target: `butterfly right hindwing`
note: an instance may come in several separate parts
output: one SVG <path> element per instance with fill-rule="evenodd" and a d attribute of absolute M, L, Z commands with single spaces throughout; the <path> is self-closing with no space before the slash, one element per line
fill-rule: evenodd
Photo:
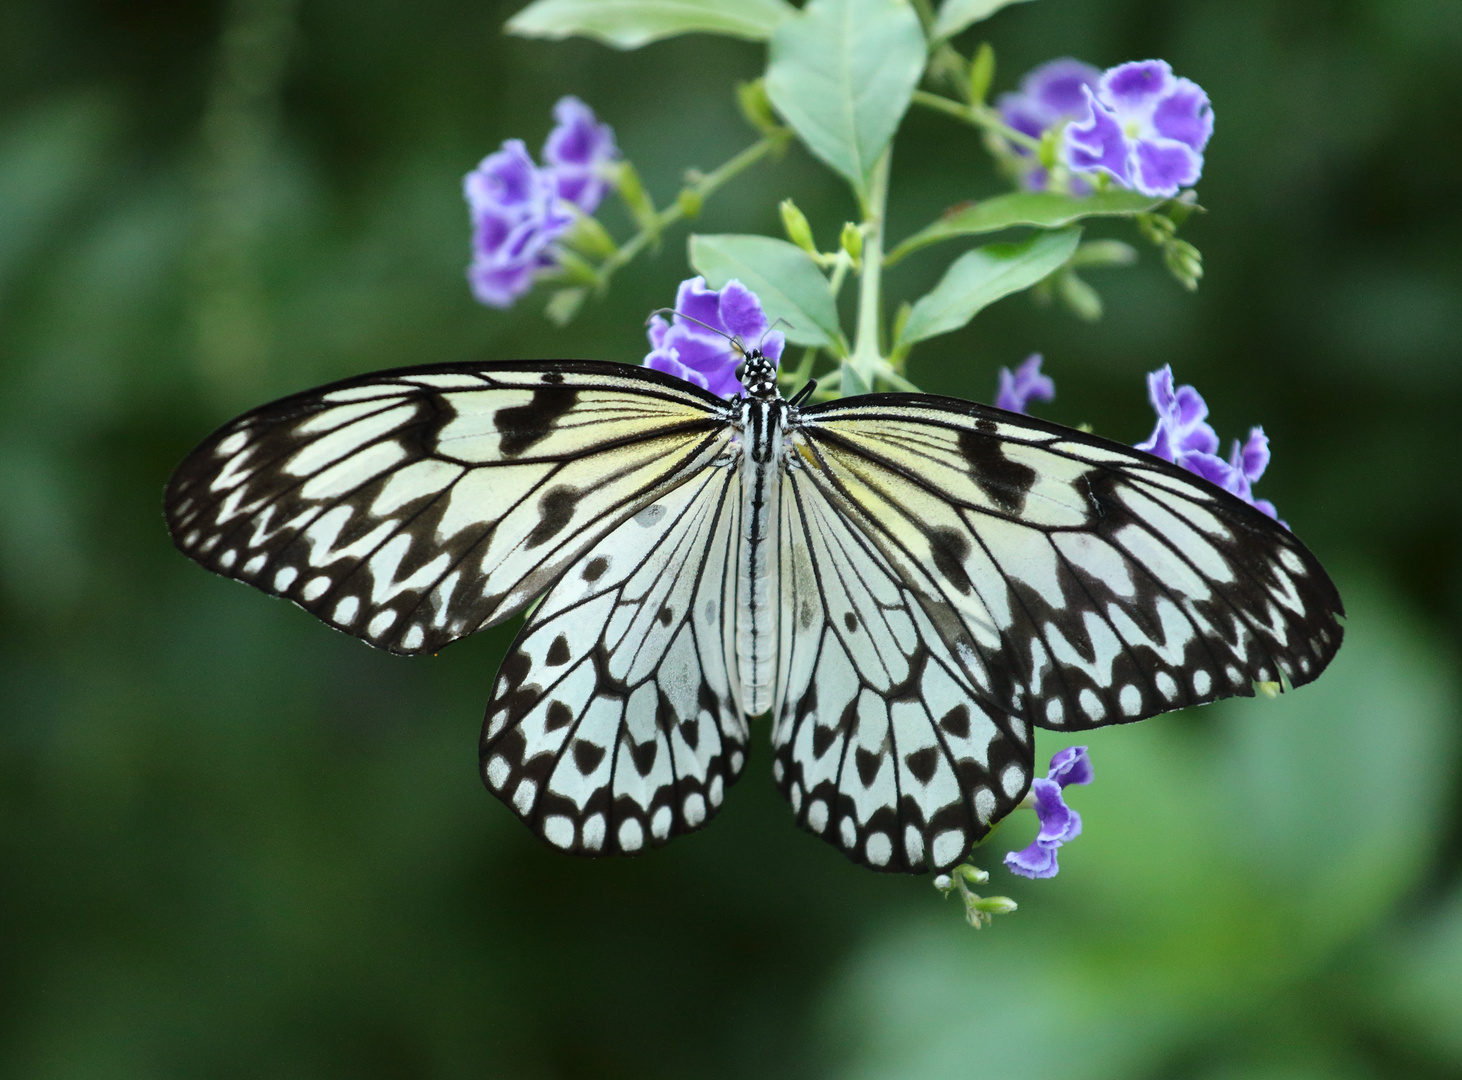
<path fill-rule="evenodd" d="M 951 866 L 1023 797 L 1032 777 L 1031 726 L 991 705 L 970 675 L 970 641 L 961 623 L 915 564 L 894 565 L 800 468 L 786 473 L 782 519 L 783 613 L 782 669 L 773 720 L 774 776 L 802 826 L 842 848 L 854 860 L 882 871 L 914 871 Z"/>

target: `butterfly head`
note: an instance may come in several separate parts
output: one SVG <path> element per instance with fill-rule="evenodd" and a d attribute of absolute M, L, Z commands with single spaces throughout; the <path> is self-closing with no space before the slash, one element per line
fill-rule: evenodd
<path fill-rule="evenodd" d="M 777 364 L 765 357 L 759 347 L 749 351 L 743 350 L 743 359 L 736 369 L 736 377 L 745 389 L 748 397 L 764 400 L 772 399 L 780 396 L 777 386 Z"/>

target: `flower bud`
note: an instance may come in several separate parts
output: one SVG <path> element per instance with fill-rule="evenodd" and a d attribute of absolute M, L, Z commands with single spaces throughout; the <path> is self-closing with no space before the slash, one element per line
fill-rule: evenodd
<path fill-rule="evenodd" d="M 737 98 L 743 116 L 749 124 L 764 134 L 772 134 L 781 130 L 765 88 L 764 80 L 760 78 L 749 82 L 745 82 L 737 84 Z"/>
<path fill-rule="evenodd" d="M 840 246 L 856 263 L 861 259 L 863 236 L 861 229 L 852 222 L 845 222 L 840 237 Z"/>
<path fill-rule="evenodd" d="M 703 198 L 698 192 L 691 188 L 683 188 L 679 193 L 677 200 L 680 209 L 683 215 L 688 218 L 693 218 L 699 215 L 703 205 Z"/>
<path fill-rule="evenodd" d="M 813 240 L 809 222 L 790 197 L 780 203 L 779 208 L 784 228 L 789 240 L 808 253 L 816 256 L 818 253 Z"/>
<path fill-rule="evenodd" d="M 982 42 L 971 63 L 969 71 L 969 100 L 976 105 L 983 104 L 987 95 L 995 73 L 995 58 L 993 49 L 988 42 Z"/>
<path fill-rule="evenodd" d="M 1014 900 L 1003 896 L 981 897 L 972 901 L 970 906 L 987 915 L 1008 914 L 1017 910 L 1018 906 Z"/>
<path fill-rule="evenodd" d="M 638 224 L 644 228 L 653 225 L 656 214 L 654 206 L 646 192 L 636 170 L 629 161 L 621 161 L 612 167 L 614 174 L 613 183 Z"/>

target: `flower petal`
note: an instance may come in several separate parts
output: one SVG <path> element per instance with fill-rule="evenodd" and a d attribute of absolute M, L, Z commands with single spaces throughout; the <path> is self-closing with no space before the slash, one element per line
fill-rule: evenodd
<path fill-rule="evenodd" d="M 755 348 L 768 327 L 768 323 L 758 298 L 737 279 L 730 279 L 720 292 L 719 312 L 721 324 L 733 335 L 739 338 L 747 349 Z"/>
<path fill-rule="evenodd" d="M 1048 402 L 1054 399 L 1055 393 L 1054 381 L 1041 373 L 1042 355 L 1037 353 L 1028 357 L 1013 373 L 1005 366 L 998 370 L 999 385 L 995 402 L 997 408 L 1023 414 L 1027 412 L 1030 400 L 1034 399 Z"/>
<path fill-rule="evenodd" d="M 1037 842 L 1020 851 L 1008 853 L 1004 858 L 1004 862 L 1013 873 L 1032 879 L 1048 879 L 1057 875 L 1059 869 L 1055 847 L 1046 847 Z"/>
<path fill-rule="evenodd" d="M 1212 135 L 1214 120 L 1209 98 L 1200 86 L 1185 78 L 1174 79 L 1174 89 L 1156 105 L 1152 118 L 1152 126 L 1156 135 L 1181 142 L 1196 152 L 1202 152 Z"/>
<path fill-rule="evenodd" d="M 1269 442 L 1261 427 L 1256 427 L 1250 430 L 1248 438 L 1241 448 L 1236 440 L 1231 462 L 1250 483 L 1257 482 L 1263 475 L 1270 460 Z"/>
<path fill-rule="evenodd" d="M 1122 122 L 1148 122 L 1160 100 L 1173 91 L 1175 82 L 1169 65 L 1163 60 L 1145 60 L 1125 63 L 1107 70 L 1102 76 L 1097 94 Z"/>
<path fill-rule="evenodd" d="M 1091 783 L 1094 777 L 1094 773 L 1086 745 L 1064 749 L 1052 757 L 1047 779 L 1057 782 L 1063 788 L 1070 785 L 1082 785 Z"/>
<path fill-rule="evenodd" d="M 1170 197 L 1177 194 L 1179 190 L 1196 182 L 1202 172 L 1203 156 L 1182 142 L 1173 139 L 1153 138 L 1137 140 L 1134 149 L 1135 168 L 1132 174 L 1131 185 L 1142 194 L 1155 197 Z"/>
<path fill-rule="evenodd" d="M 1085 114 L 1086 100 L 1083 88 L 1096 89 L 1101 78 L 1099 69 L 1069 56 L 1052 60 L 1035 68 L 1022 79 L 1021 90 L 1047 117 L 1046 126 L 1057 120 L 1077 117 Z"/>
<path fill-rule="evenodd" d="M 1038 778 L 1033 780 L 1031 790 L 1040 827 L 1036 840 L 1043 845 L 1052 845 L 1060 843 L 1079 835 L 1081 828 L 1080 816 L 1063 802 L 1061 786 L 1053 780 Z"/>
<path fill-rule="evenodd" d="M 705 374 L 680 362 L 677 352 L 673 349 L 654 349 L 645 359 L 644 366 L 664 372 L 703 388 L 708 388 L 708 380 Z"/>
<path fill-rule="evenodd" d="M 675 311 L 715 330 L 725 332 L 726 328 L 721 321 L 719 303 L 719 292 L 706 288 L 704 277 L 698 276 L 682 282 L 677 291 Z M 700 326 L 698 330 L 704 331 Z"/>
<path fill-rule="evenodd" d="M 612 129 L 598 121 L 592 110 L 575 96 L 565 96 L 553 107 L 557 124 L 546 140 L 543 155 L 559 196 L 591 215 L 598 207 L 607 187 L 603 167 L 618 156 Z"/>
<path fill-rule="evenodd" d="M 475 262 L 468 267 L 467 276 L 472 293 L 479 302 L 488 306 L 501 309 L 509 308 L 524 293 L 532 287 L 536 268 L 530 265 L 520 263 L 500 265 Z"/>
<path fill-rule="evenodd" d="M 1082 87 L 1087 100 L 1088 110 L 1084 118 L 1071 123 L 1064 129 L 1062 141 L 1062 157 L 1068 167 L 1077 172 L 1096 172 L 1105 173 L 1124 185 L 1129 184 L 1129 143 L 1113 114 L 1096 99 L 1089 87 Z"/>
<path fill-rule="evenodd" d="M 1010 127 L 1032 138 L 1038 139 L 1052 120 L 1039 105 L 1023 93 L 1005 93 L 998 99 L 997 106 L 1003 121 Z M 1012 144 L 1011 149 L 1022 155 L 1027 155 L 1031 152 L 1025 147 Z"/>

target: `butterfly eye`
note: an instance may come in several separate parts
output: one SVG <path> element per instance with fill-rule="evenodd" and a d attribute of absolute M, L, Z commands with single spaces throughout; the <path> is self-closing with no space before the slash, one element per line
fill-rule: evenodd
<path fill-rule="evenodd" d="M 746 370 L 747 364 L 746 360 L 744 360 L 735 367 L 735 376 L 738 382 L 744 382 L 744 378 Z"/>

